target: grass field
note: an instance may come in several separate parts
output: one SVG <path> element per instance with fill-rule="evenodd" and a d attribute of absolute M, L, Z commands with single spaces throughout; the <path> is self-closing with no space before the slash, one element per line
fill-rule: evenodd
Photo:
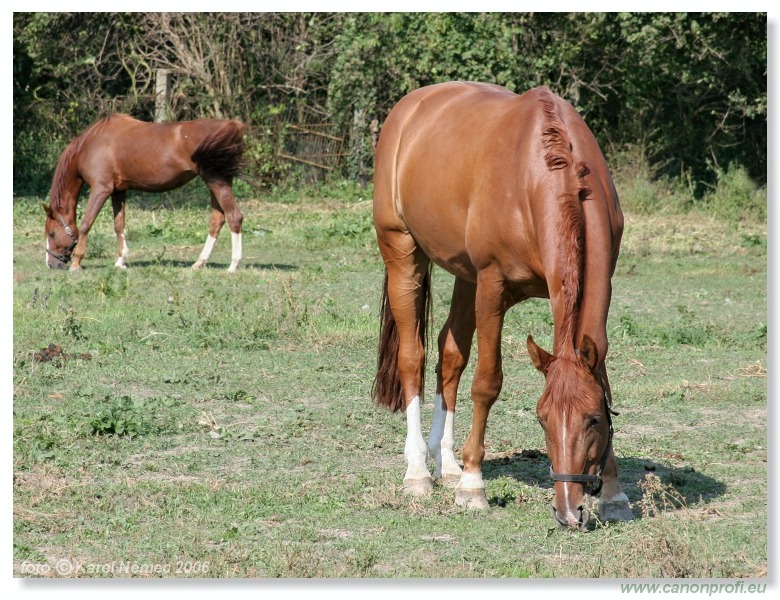
<path fill-rule="evenodd" d="M 132 195 L 128 202 L 129 270 L 113 268 L 115 244 L 109 209 L 99 216 L 81 273 L 51 272 L 43 267 L 43 214 L 34 198 L 15 199 L 13 214 L 13 405 L 14 573 L 15 577 L 514 578 L 764 577 L 767 573 L 767 225 L 726 223 L 702 215 L 628 216 L 623 247 L 614 281 L 608 364 L 617 411 L 615 445 L 623 485 L 637 517 L 633 522 L 595 526 L 585 534 L 556 529 L 549 514 L 552 491 L 542 432 L 535 420 L 535 405 L 544 383 L 524 351 L 528 333 L 549 350 L 552 323 L 547 301 L 530 301 L 509 311 L 504 332 L 504 390 L 488 421 L 485 473 L 489 512 L 473 512 L 455 507 L 452 490 L 436 488 L 430 497 L 410 499 L 402 493 L 404 421 L 371 404 L 382 269 L 372 230 L 370 200 L 285 197 L 274 201 L 244 200 L 244 262 L 237 274 L 228 274 L 230 239 L 224 232 L 208 269 L 190 271 L 205 239 L 208 216 L 206 192 L 194 184 L 184 189 L 194 198 Z M 434 328 L 442 324 L 451 292 L 450 275 L 434 271 Z M 469 369 L 464 378 L 456 421 L 456 445 L 464 442 L 471 418 Z M 431 419 L 430 392 L 422 413 L 426 435 Z"/>

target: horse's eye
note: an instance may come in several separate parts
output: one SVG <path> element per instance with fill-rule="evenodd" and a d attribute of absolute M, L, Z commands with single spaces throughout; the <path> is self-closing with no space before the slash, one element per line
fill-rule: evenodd
<path fill-rule="evenodd" d="M 53 231 L 48 234 L 50 238 L 54 238 L 55 234 Z"/>
<path fill-rule="evenodd" d="M 596 416 L 591 416 L 588 421 L 588 427 L 591 428 L 597 428 L 600 422 L 600 418 Z"/>

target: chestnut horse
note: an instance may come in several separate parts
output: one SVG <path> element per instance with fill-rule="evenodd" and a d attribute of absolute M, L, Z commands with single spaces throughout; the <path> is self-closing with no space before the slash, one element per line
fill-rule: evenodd
<path fill-rule="evenodd" d="M 147 123 L 122 114 L 116 114 L 98 120 L 69 144 L 58 161 L 50 193 L 50 205 L 42 204 L 47 216 L 45 228 L 47 265 L 51 268 L 66 268 L 72 258 L 71 270 L 78 270 L 85 254 L 88 233 L 107 198 L 111 195 L 114 217 L 114 226 L 119 246 L 116 266 L 124 268 L 128 253 L 125 231 L 125 199 L 127 190 L 161 192 L 178 188 L 197 176 L 203 178 L 211 193 L 211 221 L 205 246 L 193 269 L 201 268 L 208 260 L 226 217 L 232 234 L 232 260 L 228 271 L 235 271 L 242 257 L 242 215 L 236 204 L 232 191 L 232 179 L 240 173 L 244 148 L 243 138 L 244 126 L 238 121 L 206 119 L 168 123 Z M 91 189 L 81 226 L 76 228 L 76 204 L 84 183 Z"/>
<path fill-rule="evenodd" d="M 601 519 L 632 519 L 628 500 L 620 486 L 612 442 L 611 396 L 604 360 L 607 352 L 606 324 L 611 295 L 611 285 L 623 229 L 623 218 L 609 170 L 593 134 L 573 107 L 543 86 L 518 95 L 496 85 L 454 82 L 423 87 L 405 96 L 390 112 L 380 134 L 375 157 L 374 223 L 385 269 L 378 368 L 373 390 L 375 401 L 395 411 L 404 410 L 407 422 L 405 491 L 417 494 L 430 492 L 433 480 L 426 464 L 426 449 L 436 462 L 433 478 L 455 488 L 455 503 L 473 508 L 488 508 L 482 474 L 486 421 L 502 386 L 501 333 L 506 310 L 529 297 L 550 298 L 554 324 L 553 355 L 538 347 L 529 335 L 527 345 L 532 363 L 547 379 L 537 407 L 538 419 L 544 431 L 555 491 L 553 515 L 559 525 L 585 529 L 589 515 L 583 508 L 584 493 L 599 494 Z M 456 276 L 449 315 L 438 339 L 437 385 L 432 427 L 426 448 L 421 426 L 420 402 L 423 392 L 432 262 Z M 454 459 L 453 423 L 458 384 L 469 357 L 475 330 L 478 354 L 471 390 L 474 411 L 470 432 L 462 450 L 463 470 Z"/>

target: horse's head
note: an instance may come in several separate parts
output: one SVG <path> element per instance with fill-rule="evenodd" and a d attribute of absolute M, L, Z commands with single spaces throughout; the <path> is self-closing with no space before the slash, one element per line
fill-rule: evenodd
<path fill-rule="evenodd" d="M 536 345 L 529 335 L 527 345 L 534 366 L 545 375 L 546 381 L 543 393 L 537 404 L 537 417 L 544 431 L 548 455 L 551 461 L 551 475 L 555 483 L 555 495 L 552 509 L 555 521 L 562 526 L 585 529 L 590 515 L 583 508 L 584 493 L 598 494 L 601 487 L 601 475 L 610 451 L 612 432 L 610 409 L 599 374 L 599 357 L 595 343 L 586 335 L 583 339 L 578 353 L 574 359 L 553 356 Z"/>
<path fill-rule="evenodd" d="M 57 213 L 47 204 L 41 203 L 42 207 L 47 216 L 45 225 L 46 245 L 46 263 L 49 268 L 66 269 L 72 253 L 78 241 L 78 230 L 74 224 L 69 224 L 63 216 Z"/>

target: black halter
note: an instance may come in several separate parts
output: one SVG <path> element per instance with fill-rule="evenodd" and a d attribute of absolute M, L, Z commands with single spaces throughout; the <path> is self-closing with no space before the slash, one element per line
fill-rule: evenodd
<path fill-rule="evenodd" d="M 604 395 L 604 399 L 609 427 L 608 442 L 596 475 L 584 474 L 555 473 L 550 465 L 550 476 L 553 481 L 569 482 L 586 484 L 590 484 L 589 494 L 594 497 L 600 493 L 602 487 L 602 483 L 601 475 L 606 465 L 612 446 L 612 440 L 614 432 L 611 415 L 620 415 L 611 408 L 611 402 L 605 389 Z"/>
<path fill-rule="evenodd" d="M 71 254 L 78 242 L 78 240 L 71 227 L 67 224 L 62 216 L 58 214 L 57 216 L 62 225 L 67 235 L 71 238 L 72 242 L 69 246 L 64 249 L 62 254 L 58 254 L 52 251 L 47 246 L 46 252 L 58 260 L 66 264 L 71 261 Z"/>

